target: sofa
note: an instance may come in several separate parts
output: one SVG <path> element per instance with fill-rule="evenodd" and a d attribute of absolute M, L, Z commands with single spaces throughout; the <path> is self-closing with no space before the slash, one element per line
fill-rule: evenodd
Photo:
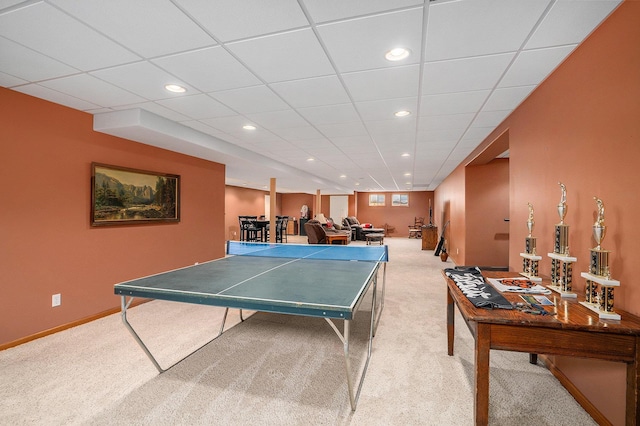
<path fill-rule="evenodd" d="M 340 230 L 333 227 L 329 228 L 325 227 L 317 220 L 313 219 L 308 221 L 304 225 L 306 234 L 307 234 L 309 244 L 327 244 L 327 234 L 340 234 L 347 235 L 347 245 L 351 242 L 351 231 Z"/>

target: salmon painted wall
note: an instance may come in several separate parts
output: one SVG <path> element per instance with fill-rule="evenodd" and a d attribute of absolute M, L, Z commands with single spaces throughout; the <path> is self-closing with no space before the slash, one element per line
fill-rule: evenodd
<path fill-rule="evenodd" d="M 114 283 L 224 256 L 224 231 L 218 224 L 223 220 L 224 166 L 95 132 L 91 115 L 5 89 L 0 87 L 0 170 L 2 207 L 0 211 L 0 261 L 2 296 L 0 315 L 0 344 L 6 344 L 119 307 L 120 301 L 113 293 Z M 133 168 L 181 175 L 181 222 L 173 224 L 105 227 L 90 227 L 91 165 L 93 161 Z M 61 293 L 61 306 L 51 308 L 52 294 Z"/>
<path fill-rule="evenodd" d="M 299 219 L 302 206 L 307 205 L 310 211 L 313 210 L 314 195 L 303 193 L 288 193 L 286 194 L 282 194 L 282 209 L 283 215 L 285 215 Z"/>
<path fill-rule="evenodd" d="M 529 201 L 534 205 L 534 233 L 540 253 L 552 252 L 554 225 L 560 221 L 556 209 L 561 197 L 558 181 L 566 184 L 568 210 L 565 221 L 570 227 L 570 254 L 578 259 L 574 267 L 574 289 L 579 292 L 584 291 L 584 282 L 579 273 L 589 268 L 589 249 L 595 246 L 591 229 L 596 217 L 596 205 L 592 197 L 597 196 L 605 202 L 605 224 L 608 230 L 602 246 L 611 251 L 610 264 L 612 277 L 621 281 L 621 287 L 615 290 L 616 307 L 640 316 L 640 283 L 637 279 L 637 259 L 640 255 L 640 223 L 637 219 L 640 201 L 636 195 L 640 174 L 637 162 L 640 156 L 640 51 L 637 44 L 640 39 L 640 2 L 626 1 L 491 134 L 469 158 L 474 156 L 507 130 L 509 137 L 510 161 L 510 230 L 509 263 L 511 270 L 519 271 L 521 267 L 519 253 L 523 251 Z M 622 364 L 562 357 L 550 357 L 552 361 L 613 425 L 624 424 L 626 370 Z M 464 196 L 465 188 L 459 177 L 465 170 L 458 168 L 436 191 L 436 199 L 450 200 L 451 204 L 457 203 L 457 198 Z M 549 277 L 550 259 L 540 261 L 540 275 Z"/>
<path fill-rule="evenodd" d="M 376 227 L 382 228 L 385 223 L 396 229 L 388 234 L 391 236 L 408 237 L 408 226 L 413 225 L 415 221 L 415 217 L 424 217 L 425 223 L 429 222 L 429 199 L 433 204 L 433 192 L 429 191 L 421 191 L 405 192 L 399 191 L 397 192 L 385 192 L 385 206 L 369 206 L 369 192 L 359 192 L 356 194 L 357 212 L 357 218 L 360 223 L 371 223 Z M 408 194 L 409 202 L 407 207 L 391 205 L 391 195 L 400 193 L 403 194 Z"/>
<path fill-rule="evenodd" d="M 226 186 L 225 191 L 225 238 L 228 240 L 240 240 L 238 215 L 260 216 L 265 214 L 265 195 L 269 195 L 269 192 L 260 190 L 231 186 Z"/>

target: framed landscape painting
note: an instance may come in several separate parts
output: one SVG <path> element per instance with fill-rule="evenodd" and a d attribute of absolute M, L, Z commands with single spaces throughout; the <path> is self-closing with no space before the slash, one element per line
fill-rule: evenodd
<path fill-rule="evenodd" d="M 138 224 L 143 224 L 165 222 L 180 222 L 180 204 L 179 200 L 180 190 L 180 175 L 175 175 L 127 168 L 96 163 L 92 163 L 91 192 L 91 226 Z"/>

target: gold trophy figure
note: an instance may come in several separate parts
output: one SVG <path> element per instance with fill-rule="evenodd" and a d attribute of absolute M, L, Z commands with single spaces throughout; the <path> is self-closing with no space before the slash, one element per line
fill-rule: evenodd
<path fill-rule="evenodd" d="M 561 198 L 560 202 L 557 207 L 559 216 L 560 216 L 560 225 L 564 224 L 564 219 L 566 215 L 567 211 L 566 199 L 566 187 L 563 183 L 559 182 L 558 182 L 560 186 L 561 190 Z"/>
<path fill-rule="evenodd" d="M 601 243 L 604 238 L 606 231 L 606 227 L 604 223 L 604 205 L 601 199 L 594 196 L 597 206 L 597 217 L 596 221 L 593 226 L 593 232 L 594 238 L 597 244 L 595 248 L 597 250 L 601 250 Z"/>

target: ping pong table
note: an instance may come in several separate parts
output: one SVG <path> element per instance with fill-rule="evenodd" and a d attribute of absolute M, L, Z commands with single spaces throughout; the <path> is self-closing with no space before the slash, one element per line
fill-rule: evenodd
<path fill-rule="evenodd" d="M 372 343 L 383 308 L 388 252 L 387 246 L 358 246 L 281 244 L 227 241 L 227 257 L 117 284 L 114 288 L 115 295 L 121 295 L 121 313 L 124 324 L 160 373 L 187 358 L 191 353 L 166 369 L 162 368 L 126 318 L 127 310 L 136 297 L 218 306 L 226 308 L 218 335 L 213 340 L 223 333 L 228 310 L 233 308 L 245 310 L 325 318 L 343 344 L 348 390 L 351 409 L 355 411 L 371 355 Z M 372 291 L 370 325 L 366 357 L 355 392 L 349 355 L 350 326 L 358 309 L 368 290 Z M 378 302 L 378 273 L 383 264 L 381 294 Z M 344 323 L 342 333 L 335 322 L 340 320 Z"/>

